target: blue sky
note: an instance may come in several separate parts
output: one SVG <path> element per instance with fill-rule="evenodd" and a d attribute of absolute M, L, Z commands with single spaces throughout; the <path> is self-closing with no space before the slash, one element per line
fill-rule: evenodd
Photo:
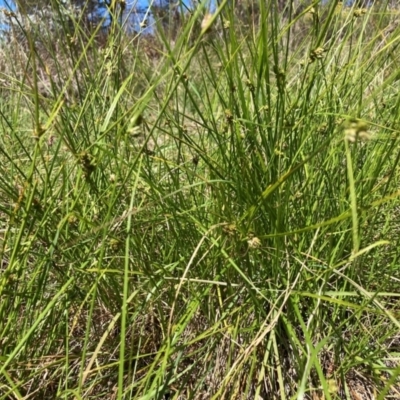
<path fill-rule="evenodd" d="M 149 4 L 149 0 L 126 0 L 127 5 L 126 10 L 127 11 L 128 11 L 134 7 L 142 10 L 147 8 L 148 4 Z M 0 8 L 4 8 L 14 10 L 16 9 L 16 4 L 15 6 L 14 0 L 0 0 Z M 142 17 L 136 17 L 133 15 L 129 19 L 133 24 L 132 26 L 138 25 Z M 0 15 L 0 28 L 5 27 L 3 26 L 2 25 L 2 15 Z M 156 0 L 157 2 L 161 0 Z"/>
<path fill-rule="evenodd" d="M 11 0 L 0 0 L 0 7 L 6 8 L 10 8 L 6 5 L 8 4 L 11 8 L 15 8 L 15 5 L 13 1 Z M 129 4 L 136 5 L 140 7 L 145 7 L 148 3 L 148 1 L 146 0 L 131 1 L 133 0 L 129 1 L 127 1 L 128 6 Z"/>
<path fill-rule="evenodd" d="M 9 8 L 6 3 L 6 1 L 2 0 L 0 0 L 0 7 L 5 8 L 9 9 L 7 8 Z M 16 8 L 15 7 L 14 3 L 10 4 L 9 2 L 9 4 L 12 8 Z"/>
<path fill-rule="evenodd" d="M 128 0 L 127 3 L 128 5 L 137 6 L 141 8 L 147 6 L 149 2 L 146 0 Z M 12 0 L 0 0 L 0 7 L 8 8 L 7 6 L 7 2 L 12 8 L 15 8 L 15 5 Z M 350 0 L 346 2 L 350 4 L 351 4 L 353 0 Z"/>

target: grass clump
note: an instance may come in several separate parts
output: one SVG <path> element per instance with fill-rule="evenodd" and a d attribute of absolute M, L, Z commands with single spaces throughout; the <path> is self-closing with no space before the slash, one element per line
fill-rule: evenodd
<path fill-rule="evenodd" d="M 99 25 L 85 29 L 78 14 L 65 18 L 59 7 L 54 9 L 58 27 L 27 25 L 17 16 L 1 47 L 0 82 L 3 101 L 0 106 L 0 213 L 1 217 L 0 238 L 0 398 L 231 399 L 322 399 L 395 398 L 399 390 L 399 303 L 398 224 L 399 118 L 397 48 L 399 33 L 394 14 L 376 6 L 360 11 L 333 3 L 280 11 L 277 2 L 235 6 L 224 0 L 211 15 L 204 6 L 177 15 L 177 33 L 156 17 L 152 22 L 152 34 L 126 31 L 122 14 L 114 17 L 106 33 Z"/>

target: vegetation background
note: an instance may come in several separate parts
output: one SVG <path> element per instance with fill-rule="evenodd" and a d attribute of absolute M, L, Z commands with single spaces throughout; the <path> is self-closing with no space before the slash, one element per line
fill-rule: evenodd
<path fill-rule="evenodd" d="M 212 8 L 209 3 L 154 5 L 131 18 L 123 0 L 105 4 L 104 12 L 94 12 L 95 2 L 67 4 L 51 1 L 39 8 L 26 1 L 16 9 L 3 9 L 0 55 L 0 399 L 400 399 L 400 303 L 399 232 L 400 32 L 398 11 L 394 2 L 344 4 L 335 0 L 325 2 L 235 1 L 223 0 Z"/>

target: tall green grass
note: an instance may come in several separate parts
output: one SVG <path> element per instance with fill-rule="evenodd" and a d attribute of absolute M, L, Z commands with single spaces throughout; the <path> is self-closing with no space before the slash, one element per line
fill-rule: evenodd
<path fill-rule="evenodd" d="M 394 13 L 374 7 L 365 11 L 342 7 L 337 2 L 279 13 L 275 1 L 254 3 L 258 14 L 246 14 L 246 10 L 223 0 L 210 19 L 205 4 L 182 16 L 179 34 L 175 38 L 156 20 L 151 38 L 142 33 L 127 34 L 116 17 L 106 36 L 99 27 L 86 31 L 78 17 L 66 20 L 59 7 L 52 10 L 58 17 L 57 31 L 14 23 L 10 42 L 2 44 L 0 124 L 0 255 L 0 399 L 318 399 L 356 399 L 368 395 L 383 400 L 399 392 L 399 225 L 399 116 L 398 45 L 400 36 Z"/>

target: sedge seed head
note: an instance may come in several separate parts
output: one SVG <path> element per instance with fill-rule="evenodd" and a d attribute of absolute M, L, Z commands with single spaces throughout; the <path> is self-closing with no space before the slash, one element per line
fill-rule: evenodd
<path fill-rule="evenodd" d="M 353 14 L 354 18 L 358 18 L 362 16 L 367 13 L 367 10 L 363 8 L 359 8 L 361 9 L 356 9 Z"/>
<path fill-rule="evenodd" d="M 364 121 L 356 119 L 348 120 L 344 125 L 344 133 L 345 139 L 351 143 L 355 143 L 359 139 L 363 141 L 367 141 L 371 139 L 371 135 L 368 131 L 368 124 Z"/>
<path fill-rule="evenodd" d="M 255 237 L 253 237 L 248 240 L 248 244 L 251 249 L 255 249 L 260 247 L 261 246 L 261 242 L 259 238 Z"/>
<path fill-rule="evenodd" d="M 207 13 L 204 17 L 201 23 L 201 28 L 203 32 L 204 33 L 209 32 L 212 26 L 212 22 L 213 16 L 211 13 Z"/>

